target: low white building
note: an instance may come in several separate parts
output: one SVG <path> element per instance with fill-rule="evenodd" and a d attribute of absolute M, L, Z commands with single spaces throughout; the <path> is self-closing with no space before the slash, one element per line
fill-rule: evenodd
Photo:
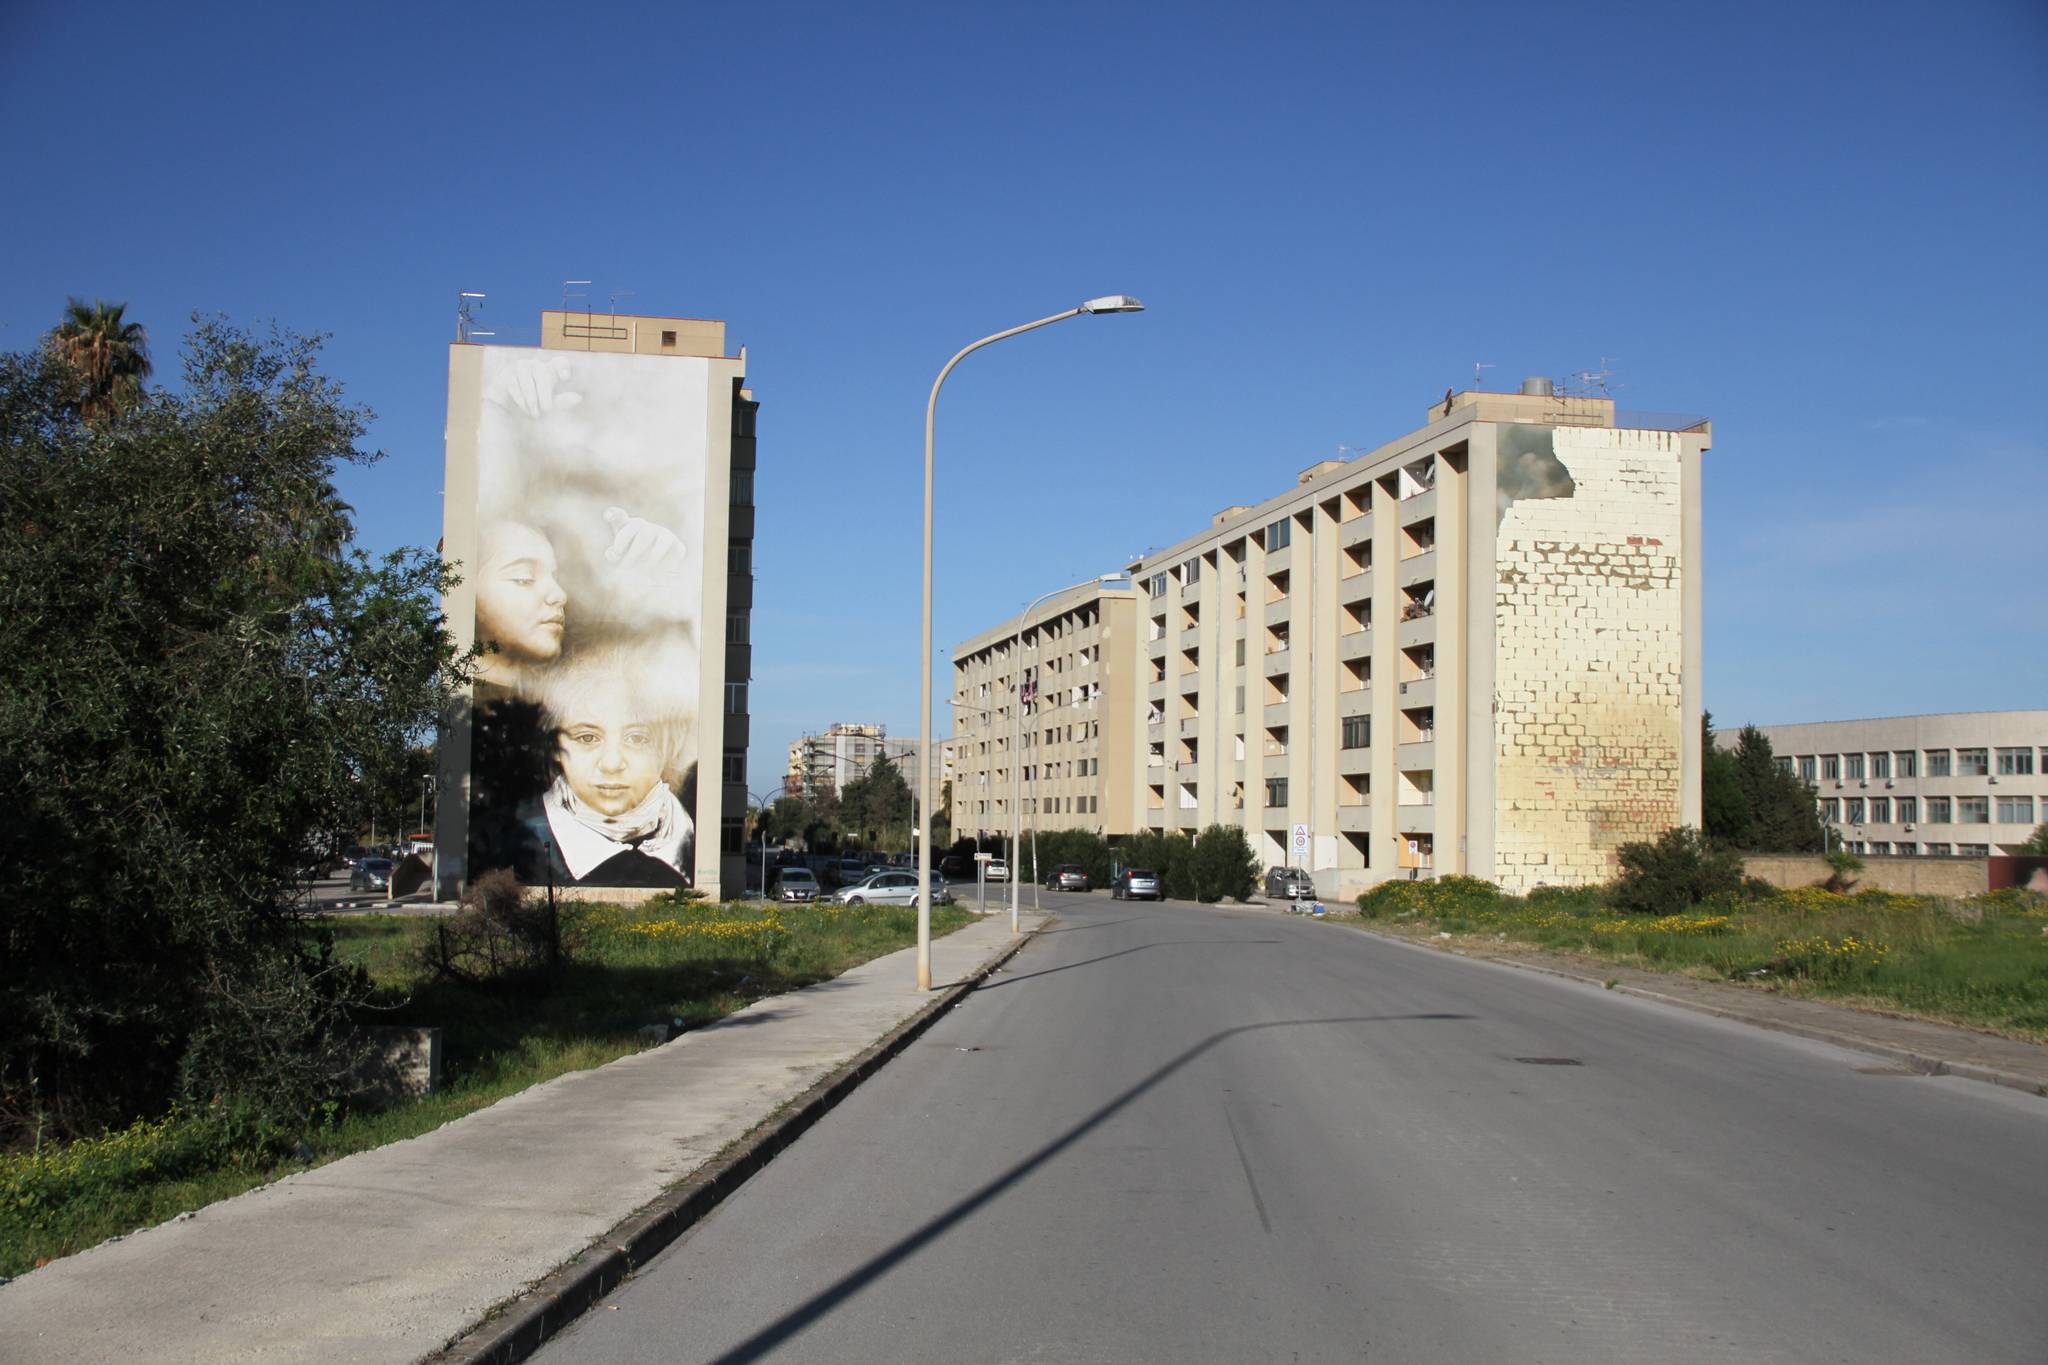
<path fill-rule="evenodd" d="M 1760 726 L 1779 762 L 1816 787 L 1822 821 L 1837 830 L 1850 852 L 1875 855 L 1980 856 L 2015 853 L 2039 823 L 2048 822 L 2048 710 L 1953 713 Z M 1739 735 L 1731 729 L 1716 734 L 1718 744 L 1732 749 Z"/>

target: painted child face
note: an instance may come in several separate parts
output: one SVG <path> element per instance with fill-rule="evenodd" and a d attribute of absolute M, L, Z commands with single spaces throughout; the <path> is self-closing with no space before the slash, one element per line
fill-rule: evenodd
<path fill-rule="evenodd" d="M 494 641 L 507 656 L 531 662 L 549 662 L 560 654 L 564 630 L 566 595 L 557 579 L 557 560 L 549 540 L 539 531 L 519 523 L 501 523 L 487 531 L 482 549 L 482 569 L 477 582 L 476 612 L 478 641 Z"/>
<path fill-rule="evenodd" d="M 624 688 L 597 689 L 567 714 L 557 731 L 557 762 L 571 789 L 586 804 L 605 815 L 615 817 L 636 808 L 660 780 L 664 757 L 657 727 L 636 715 Z"/>

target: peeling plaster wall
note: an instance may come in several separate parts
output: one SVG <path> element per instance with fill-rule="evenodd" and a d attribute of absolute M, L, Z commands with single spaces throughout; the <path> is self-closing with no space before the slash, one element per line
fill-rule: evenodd
<path fill-rule="evenodd" d="M 1497 547 L 1494 725 L 1497 771 L 1494 879 L 1510 891 L 1602 881 L 1613 875 L 1615 850 L 1624 843 L 1653 836 L 1681 821 L 1683 621 L 1680 440 L 1671 433 L 1625 429 L 1501 427 L 1502 487 L 1537 491 L 1502 501 Z M 1517 478 L 1508 465 L 1517 457 L 1548 466 L 1540 441 L 1546 429 L 1567 480 Z"/>

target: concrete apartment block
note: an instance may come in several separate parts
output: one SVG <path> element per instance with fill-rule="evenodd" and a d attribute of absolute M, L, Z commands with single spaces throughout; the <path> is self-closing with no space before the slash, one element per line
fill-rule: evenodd
<path fill-rule="evenodd" d="M 838 795 L 847 784 L 867 775 L 877 759 L 888 758 L 914 791 L 918 785 L 917 740 L 889 737 L 884 725 L 838 722 L 817 734 L 807 733 L 788 745 L 788 763 L 783 788 L 786 793 Z M 934 790 L 947 779 L 943 752 L 935 742 Z"/>
<path fill-rule="evenodd" d="M 1459 873 L 1489 877 L 1514 890 L 1606 879 L 1620 845 L 1699 818 L 1700 462 L 1711 441 L 1710 424 L 1694 417 L 1618 414 L 1609 398 L 1563 396 L 1534 380 L 1520 394 L 1458 393 L 1431 409 L 1426 425 L 1365 455 L 1310 466 L 1286 494 L 1219 512 L 1207 530 L 1133 561 L 1135 628 L 1107 649 L 1100 666 L 1134 673 L 1126 721 L 1133 751 L 1127 788 L 1106 776 L 1093 789 L 1105 832 L 1241 826 L 1264 863 L 1308 866 L 1323 893 L 1347 898 L 1383 879 Z M 1015 622 L 961 647 L 955 666 L 1000 651 Z M 1306 826 L 1309 852 L 1293 853 L 1294 830 Z M 1071 823 L 1047 809 L 1047 826 Z"/>
<path fill-rule="evenodd" d="M 1088 828 L 1114 837 L 1132 832 L 1132 790 L 1137 748 L 1133 730 L 1136 598 L 1128 584 L 1091 581 L 1052 596 L 1024 616 L 1004 623 L 959 645 L 953 653 L 952 812 L 955 834 L 1009 832 L 1015 811 L 1026 829 Z M 1021 717 L 1017 712 L 1019 679 L 1024 685 Z"/>
<path fill-rule="evenodd" d="M 2015 853 L 2038 823 L 2048 822 L 2048 709 L 1957 713 L 1760 726 L 1779 762 L 1815 786 L 1822 819 L 1839 833 L 1850 852 L 1881 856 L 1981 857 Z M 1733 749 L 1740 733 L 1726 730 L 1716 734 L 1717 744 Z"/>

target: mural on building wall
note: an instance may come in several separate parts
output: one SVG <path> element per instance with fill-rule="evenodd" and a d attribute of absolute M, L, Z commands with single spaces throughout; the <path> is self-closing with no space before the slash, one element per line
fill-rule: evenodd
<path fill-rule="evenodd" d="M 703 523 L 707 457 L 705 365 L 688 358 L 492 349 L 483 358 L 478 435 L 478 553 L 461 571 L 473 586 L 479 663 L 473 719 L 469 870 L 513 867 L 529 885 L 686 886 L 693 872 Z"/>

